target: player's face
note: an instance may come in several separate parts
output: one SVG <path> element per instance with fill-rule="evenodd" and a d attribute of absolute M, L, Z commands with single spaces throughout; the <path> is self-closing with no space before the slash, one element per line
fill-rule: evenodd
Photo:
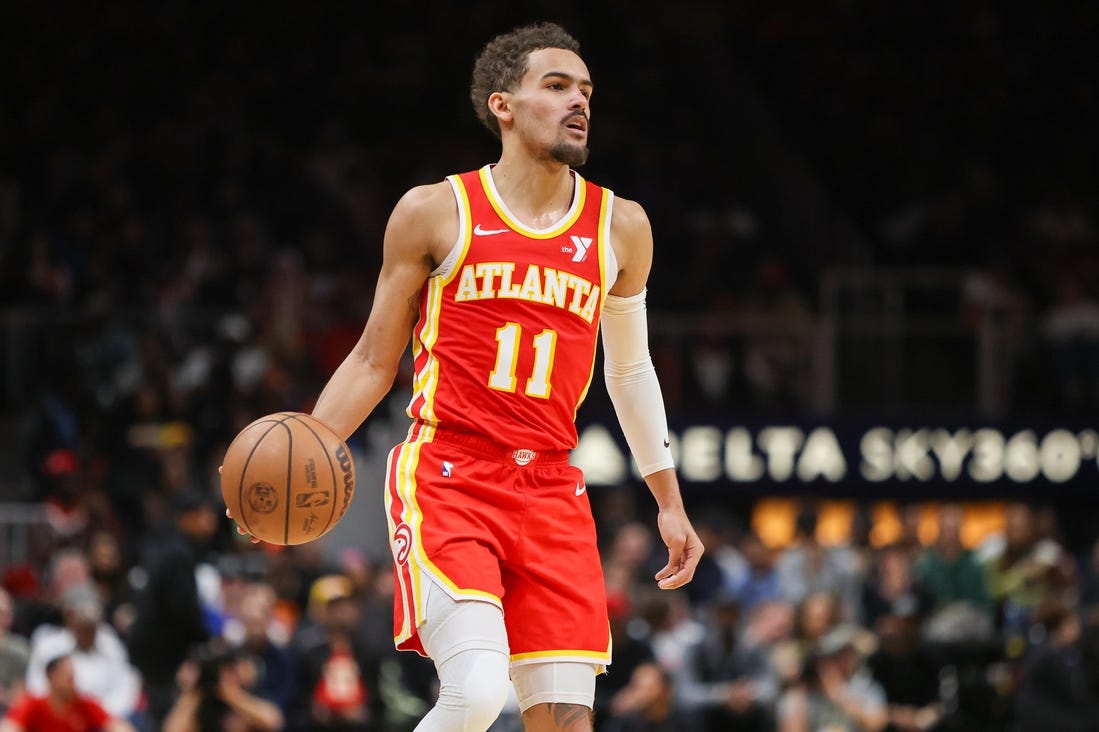
<path fill-rule="evenodd" d="M 563 49 L 541 49 L 530 54 L 528 62 L 529 66 L 517 92 L 513 96 L 515 115 L 515 129 L 528 145 L 558 162 L 577 168 L 586 161 L 592 87 L 587 67 L 577 54 Z"/>

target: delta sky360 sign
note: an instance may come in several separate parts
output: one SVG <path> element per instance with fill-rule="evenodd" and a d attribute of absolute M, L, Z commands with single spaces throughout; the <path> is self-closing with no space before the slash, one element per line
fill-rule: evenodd
<path fill-rule="evenodd" d="M 1096 486 L 1099 478 L 1099 431 L 1095 427 L 1052 425 L 1048 429 L 976 426 L 971 427 L 854 425 L 766 424 L 755 426 L 698 424 L 685 426 L 669 435 L 681 480 L 699 484 L 736 483 L 804 484 L 835 483 L 875 485 L 890 483 L 939 483 L 978 486 L 991 484 Z M 584 470 L 589 485 L 611 485 L 639 477 L 616 424 L 612 422 L 595 422 L 580 426 L 579 442 L 571 461 Z"/>

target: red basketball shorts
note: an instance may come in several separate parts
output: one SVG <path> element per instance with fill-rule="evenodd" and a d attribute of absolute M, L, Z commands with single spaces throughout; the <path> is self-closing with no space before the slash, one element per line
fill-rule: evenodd
<path fill-rule="evenodd" d="M 425 653 L 416 629 L 424 622 L 427 583 L 431 577 L 455 598 L 488 601 L 503 609 L 512 664 L 552 661 L 578 661 L 604 667 L 610 663 L 610 636 L 604 584 L 592 514 L 581 470 L 568 464 L 566 451 L 539 453 L 508 448 L 480 436 L 444 430 L 416 422 L 407 439 L 390 453 L 387 471 L 387 510 L 396 584 L 394 633 L 397 648 Z"/>

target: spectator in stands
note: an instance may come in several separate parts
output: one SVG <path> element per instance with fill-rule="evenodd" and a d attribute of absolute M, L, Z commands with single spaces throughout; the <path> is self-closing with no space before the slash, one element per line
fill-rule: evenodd
<path fill-rule="evenodd" d="M 256 695 L 254 690 L 258 671 L 252 659 L 236 652 L 219 638 L 194 646 L 190 659 L 183 667 L 180 674 L 182 690 L 163 722 L 162 732 L 205 732 L 209 730 L 234 730 L 240 732 L 280 732 L 284 725 L 284 718 L 277 705 Z"/>
<path fill-rule="evenodd" d="M 78 693 L 75 684 L 75 675 L 72 661 L 67 655 L 48 660 L 45 669 L 48 686 L 45 696 L 24 695 L 7 713 L 0 723 L 0 732 L 85 732 L 89 730 L 101 730 L 105 732 L 135 732 L 134 727 L 127 721 L 113 717 L 95 701 Z"/>
<path fill-rule="evenodd" d="M 1080 596 L 1080 603 L 1083 616 L 1088 624 L 1099 625 L 1099 540 L 1095 540 L 1088 549 L 1082 560 Z"/>
<path fill-rule="evenodd" d="M 157 726 L 171 706 L 177 671 L 193 645 L 206 641 L 210 637 L 199 598 L 195 574 L 200 554 L 216 531 L 218 517 L 212 499 L 204 494 L 187 492 L 176 496 L 174 521 L 159 539 L 156 553 L 145 559 L 147 581 L 137 600 L 138 613 L 129 640 L 130 657 L 144 678 L 151 722 Z"/>
<path fill-rule="evenodd" d="M 874 627 L 880 617 L 887 615 L 922 618 L 929 609 L 930 599 L 919 580 L 913 576 L 910 552 L 900 544 L 893 544 L 880 549 L 876 560 L 863 586 L 860 621 L 868 627 Z"/>
<path fill-rule="evenodd" d="M 1025 634 L 1025 630 L 1037 609 L 1049 596 L 1052 589 L 1059 582 L 1059 566 L 1067 558 L 1059 544 L 1051 540 L 1038 541 L 1035 530 L 1033 508 L 1024 502 L 1013 502 L 1006 508 L 1002 548 L 986 565 L 990 594 L 999 609 L 999 618 L 1005 634 Z"/>
<path fill-rule="evenodd" d="M 661 667 L 674 675 L 679 673 L 687 659 L 687 650 L 704 637 L 704 626 L 696 617 L 687 595 L 682 590 L 660 591 L 646 590 L 642 602 L 640 615 L 650 630 L 649 640 L 656 661 Z"/>
<path fill-rule="evenodd" d="M 885 696 L 881 688 L 865 670 L 860 652 L 856 646 L 856 634 L 850 626 L 838 626 L 821 639 L 808 659 L 801 681 L 784 692 L 778 703 L 777 714 L 779 732 L 798 732 L 821 730 L 851 732 L 878 732 L 884 729 L 888 720 Z"/>
<path fill-rule="evenodd" d="M 241 653 L 255 660 L 258 671 L 257 679 L 252 689 L 257 696 L 277 704 L 284 715 L 288 713 L 295 694 L 295 658 L 292 650 L 284 643 L 275 642 L 272 637 L 274 629 L 273 619 L 276 599 L 272 588 L 264 583 L 250 583 L 241 600 L 238 618 L 241 638 L 235 645 Z"/>
<path fill-rule="evenodd" d="M 287 728 L 294 730 L 339 730 L 347 732 L 372 730 L 375 722 L 373 716 L 378 690 L 376 674 L 378 661 L 368 656 L 364 644 L 356 633 L 360 621 L 358 599 L 353 595 L 351 581 L 343 575 L 328 575 L 315 581 L 311 593 L 311 601 L 322 607 L 319 632 L 298 641 L 299 654 L 297 694 Z"/>
<path fill-rule="evenodd" d="M 614 696 L 611 704 L 612 715 L 598 732 L 700 732 L 705 729 L 698 720 L 680 707 L 677 702 L 672 676 L 657 663 L 645 663 L 633 670 L 629 684 Z"/>
<path fill-rule="evenodd" d="M 614 661 L 605 674 L 599 675 L 596 680 L 596 690 L 594 702 L 594 728 L 598 729 L 611 713 L 611 699 L 629 684 L 635 669 L 654 660 L 654 654 L 647 634 L 641 631 L 636 624 L 631 628 L 633 617 L 631 600 L 626 590 L 608 588 L 607 598 L 612 647 L 614 651 Z"/>
<path fill-rule="evenodd" d="M 938 534 L 934 544 L 921 552 L 915 563 L 914 571 L 931 597 L 934 611 L 959 602 L 968 603 L 978 608 L 990 608 L 985 572 L 973 552 L 963 545 L 961 535 L 965 509 L 958 503 L 945 503 L 940 509 L 938 519 Z"/>
<path fill-rule="evenodd" d="M 748 566 L 740 582 L 733 587 L 733 593 L 745 614 L 750 614 L 758 605 L 780 599 L 782 595 L 779 579 L 775 565 L 775 554 L 762 540 L 755 531 L 748 531 L 743 534 L 739 543 L 740 552 Z"/>
<path fill-rule="evenodd" d="M 25 638 L 11 632 L 15 609 L 11 595 L 4 589 L 0 587 L 0 716 L 4 713 L 15 699 L 23 692 L 26 670 L 30 655 L 30 646 Z"/>
<path fill-rule="evenodd" d="M 705 611 L 704 635 L 688 646 L 683 666 L 673 675 L 679 707 L 704 721 L 709 729 L 732 729 L 761 732 L 771 728 L 770 708 L 774 701 L 777 684 L 764 647 L 750 645 L 741 629 L 738 604 L 732 595 L 722 594 L 715 598 Z"/>
<path fill-rule="evenodd" d="M 685 589 L 694 605 L 705 606 L 717 595 L 730 592 L 745 580 L 748 570 L 747 563 L 736 546 L 739 532 L 733 517 L 721 506 L 711 506 L 700 511 L 697 530 L 707 549 L 700 561 L 692 581 Z"/>
<path fill-rule="evenodd" d="M 939 701 L 939 666 L 920 644 L 918 619 L 913 616 L 887 614 L 878 618 L 874 627 L 880 646 L 868 659 L 867 666 L 873 678 L 882 688 L 885 695 L 889 722 L 887 729 L 893 732 L 919 732 L 930 729 L 942 718 L 943 709 Z"/>
<path fill-rule="evenodd" d="M 124 633 L 128 631 L 134 611 L 130 594 L 131 590 L 126 575 L 126 569 L 121 540 L 118 535 L 102 530 L 96 530 L 90 535 L 87 553 L 91 578 L 97 593 L 103 603 L 105 616 L 109 622 Z"/>
<path fill-rule="evenodd" d="M 960 537 L 965 509 L 958 503 L 946 503 L 940 509 L 938 520 L 938 535 L 934 543 L 922 552 L 916 560 L 913 571 L 926 593 L 930 604 L 925 630 L 928 637 L 940 641 L 984 640 L 990 638 L 993 632 L 992 603 L 988 593 L 986 572 L 974 552 L 964 546 Z"/>
<path fill-rule="evenodd" d="M 809 331 L 811 313 L 803 295 L 797 287 L 787 266 L 776 258 L 765 258 L 757 264 L 754 280 L 744 297 L 743 311 L 760 319 L 759 326 L 746 340 L 744 351 L 744 371 L 756 402 L 763 407 L 791 407 L 803 405 L 808 401 L 809 343 L 805 336 Z"/>
<path fill-rule="evenodd" d="M 842 623 L 842 605 L 837 595 L 825 592 L 813 594 L 797 605 L 794 613 L 793 634 L 777 644 L 772 654 L 772 663 L 781 684 L 785 685 L 793 683 L 802 677 L 809 658 L 824 636 Z"/>
<path fill-rule="evenodd" d="M 67 655 L 74 669 L 76 689 L 80 694 L 97 702 L 112 716 L 133 721 L 138 710 L 141 692 L 141 681 L 135 669 L 130 665 L 125 647 L 112 627 L 104 621 L 101 601 L 90 584 L 73 586 L 63 596 L 61 604 L 63 623 L 61 627 L 50 625 L 40 626 L 31 637 L 31 654 L 27 672 L 27 689 L 31 694 L 44 695 L 48 689 L 45 667 L 54 658 Z"/>
<path fill-rule="evenodd" d="M 1055 291 L 1054 302 L 1042 317 L 1042 334 L 1052 353 L 1055 368 L 1054 379 L 1058 386 L 1057 394 L 1063 406 L 1080 406 L 1099 402 L 1099 300 L 1084 287 L 1076 271 L 1062 274 Z"/>
<path fill-rule="evenodd" d="M 54 548 L 47 567 L 45 591 L 30 598 L 22 604 L 22 625 L 28 638 L 42 624 L 62 625 L 63 620 L 60 607 L 62 599 L 71 588 L 86 585 L 90 580 L 90 570 L 85 552 L 77 548 Z"/>
<path fill-rule="evenodd" d="M 817 538 L 817 510 L 812 503 L 806 502 L 796 515 L 794 540 L 780 555 L 776 566 L 783 599 L 797 605 L 814 593 L 825 592 L 837 594 L 842 603 L 842 611 L 849 619 L 859 608 L 861 580 L 857 572 L 857 558 L 849 548 L 841 546 L 823 546 Z"/>
<path fill-rule="evenodd" d="M 1047 732 L 1051 730 L 1070 732 L 1092 732 L 1099 729 L 1099 698 L 1090 687 L 1080 648 L 1081 624 L 1075 609 L 1057 600 L 1044 601 L 1035 616 L 1036 625 L 1045 636 L 1045 640 L 1032 648 L 1024 660 L 1021 683 L 1015 696 L 1015 731 L 1020 732 Z"/>

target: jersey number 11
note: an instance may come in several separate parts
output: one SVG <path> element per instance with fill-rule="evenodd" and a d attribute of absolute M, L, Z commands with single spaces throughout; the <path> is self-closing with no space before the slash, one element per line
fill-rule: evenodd
<path fill-rule="evenodd" d="M 488 379 L 488 386 L 496 391 L 515 392 L 517 385 L 516 368 L 519 352 L 519 345 L 522 329 L 518 323 L 509 322 L 496 330 L 497 352 L 495 366 Z M 533 338 L 534 358 L 532 373 L 526 382 L 524 393 L 529 396 L 545 399 L 549 398 L 551 390 L 550 377 L 553 366 L 557 333 L 547 328 Z"/>

